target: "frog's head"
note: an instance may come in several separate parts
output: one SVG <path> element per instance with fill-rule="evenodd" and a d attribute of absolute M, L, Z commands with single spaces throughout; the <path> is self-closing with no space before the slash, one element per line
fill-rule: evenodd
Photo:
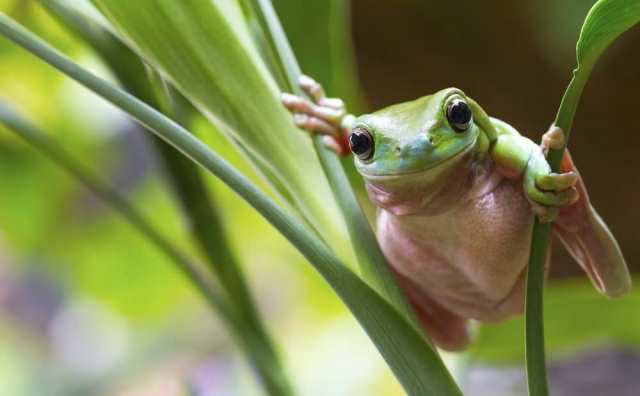
<path fill-rule="evenodd" d="M 476 107 L 461 90 L 449 88 L 413 101 L 392 106 L 371 114 L 363 115 L 356 120 L 348 140 L 355 157 L 356 167 L 366 180 L 370 196 L 377 205 L 388 208 L 390 202 L 395 204 L 398 199 L 410 206 L 416 206 L 418 202 L 407 202 L 407 196 L 421 199 L 420 205 L 429 199 L 430 194 L 435 194 L 448 184 L 449 188 L 456 181 L 446 180 L 468 156 L 464 154 L 473 152 L 483 131 L 474 120 Z M 411 212 L 409 209 L 398 212 Z"/>

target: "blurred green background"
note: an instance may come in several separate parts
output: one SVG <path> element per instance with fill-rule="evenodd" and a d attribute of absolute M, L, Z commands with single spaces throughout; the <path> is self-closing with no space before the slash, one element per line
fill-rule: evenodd
<path fill-rule="evenodd" d="M 119 217 L 37 152 L 0 128 L 0 395 L 261 395 L 249 368 L 224 329 L 169 261 Z M 322 81 L 330 95 L 345 97 L 352 111 L 366 111 L 424 95 L 448 86 L 457 86 L 478 101 L 492 115 L 507 121 L 536 141 L 552 120 L 574 64 L 574 46 L 582 19 L 594 1 L 574 0 L 479 1 L 355 0 L 350 4 L 337 0 L 275 0 L 275 4 L 304 71 Z M 232 193 L 212 179 L 211 188 L 221 208 L 234 250 L 245 269 L 262 311 L 282 351 L 287 370 L 301 395 L 401 395 L 401 390 L 373 346 L 332 292 L 284 239 Z M 0 98 L 28 116 L 119 189 L 177 243 L 197 254 L 189 243 L 186 228 L 147 138 L 118 111 L 8 42 L 0 38 Z M 634 160 L 640 147 L 640 135 L 635 121 L 640 83 L 640 29 L 634 29 L 617 41 L 601 60 L 585 92 L 577 117 L 570 147 L 597 208 L 618 239 L 633 272 L 639 271 L 640 178 Z M 579 269 L 561 249 L 555 249 L 552 276 L 545 298 L 547 342 L 551 361 L 569 361 L 590 351 L 623 350 L 631 353 L 640 346 L 640 291 L 615 301 L 598 296 Z M 481 367 L 523 366 L 523 321 L 515 319 L 504 324 L 478 327 L 478 338 L 467 354 L 446 357 L 464 383 Z M 110 79 L 110 74 L 88 47 L 68 33 L 34 1 L 0 0 L 0 8 L 85 66 Z M 254 174 L 229 144 L 203 121 L 196 125 L 212 146 L 248 174 Z M 640 368 L 629 366 L 629 380 Z"/>

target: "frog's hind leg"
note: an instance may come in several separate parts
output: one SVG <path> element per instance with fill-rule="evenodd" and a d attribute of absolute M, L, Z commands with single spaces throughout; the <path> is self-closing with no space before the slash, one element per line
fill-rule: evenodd
<path fill-rule="evenodd" d="M 424 330 L 437 347 L 449 351 L 456 351 L 461 350 L 467 347 L 471 339 L 469 324 L 469 320 L 453 313 L 439 304 L 419 290 L 408 280 L 402 276 L 398 275 L 400 283 L 416 312 L 420 321 L 424 327 Z"/>
<path fill-rule="evenodd" d="M 578 176 L 575 187 L 579 195 L 578 201 L 571 205 L 560 208 L 558 216 L 553 226 L 554 234 L 559 238 L 566 248 L 587 274 L 598 291 L 608 296 L 613 297 L 619 296 L 627 292 L 631 286 L 631 280 L 625 260 L 615 239 L 602 219 L 591 205 L 588 194 L 582 179 L 574 164 L 568 151 L 565 151 L 561 168 L 562 172 L 573 172 Z M 555 148 L 564 146 L 563 137 L 558 137 L 559 132 L 556 130 L 553 137 L 548 132 L 543 139 L 543 148 Z"/>

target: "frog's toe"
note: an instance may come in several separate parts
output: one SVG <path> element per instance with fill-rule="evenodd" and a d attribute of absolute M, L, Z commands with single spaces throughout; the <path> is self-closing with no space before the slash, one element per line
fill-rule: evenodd
<path fill-rule="evenodd" d="M 548 191 L 562 191 L 571 188 L 575 186 L 577 182 L 579 177 L 577 173 L 573 171 L 565 173 L 553 173 L 542 175 L 536 176 L 536 183 L 537 187 L 543 190 Z"/>
<path fill-rule="evenodd" d="M 544 206 L 532 201 L 531 206 L 533 212 L 538 218 L 541 223 L 546 223 L 554 221 L 557 217 L 559 213 L 559 209 L 556 207 Z"/>
<path fill-rule="evenodd" d="M 321 84 L 314 79 L 306 75 L 301 75 L 298 81 L 298 83 L 301 89 L 310 96 L 315 103 L 318 103 L 324 99 L 325 99 L 325 92 Z"/>
<path fill-rule="evenodd" d="M 281 94 L 281 101 L 283 104 L 290 112 L 304 114 L 308 116 L 320 119 L 333 126 L 334 132 L 340 127 L 340 123 L 345 115 L 344 107 L 340 108 L 335 108 L 323 105 L 317 105 L 305 99 L 298 96 L 286 93 Z"/>
<path fill-rule="evenodd" d="M 542 135 L 542 146 L 545 151 L 549 149 L 553 149 L 558 150 L 563 148 L 565 144 L 565 135 L 563 130 L 559 127 L 552 125 L 548 131 Z"/>
<path fill-rule="evenodd" d="M 290 112 L 297 113 L 303 113 L 308 114 L 312 112 L 312 104 L 304 98 L 292 94 L 286 93 L 281 94 L 281 102 Z"/>
<path fill-rule="evenodd" d="M 344 102 L 342 99 L 338 98 L 324 98 L 319 101 L 318 102 L 319 105 L 333 109 L 337 110 L 346 111 L 346 107 Z"/>
<path fill-rule="evenodd" d="M 579 194 L 575 187 L 571 187 L 557 191 L 549 191 L 545 189 L 542 189 L 534 183 L 529 183 L 526 187 L 528 197 L 530 201 L 544 206 L 553 207 L 558 207 L 571 205 L 577 201 L 579 197 Z"/>
<path fill-rule="evenodd" d="M 325 135 L 322 140 L 324 145 L 329 149 L 333 151 L 337 154 L 342 156 L 346 155 L 350 153 L 350 149 L 348 143 L 344 141 L 346 139 L 341 139 L 338 137 L 331 135 Z"/>
<path fill-rule="evenodd" d="M 335 131 L 335 127 L 323 120 L 322 119 L 307 115 L 308 114 L 296 113 L 293 118 L 294 122 L 297 127 L 313 133 L 319 133 L 329 135 L 334 135 Z"/>

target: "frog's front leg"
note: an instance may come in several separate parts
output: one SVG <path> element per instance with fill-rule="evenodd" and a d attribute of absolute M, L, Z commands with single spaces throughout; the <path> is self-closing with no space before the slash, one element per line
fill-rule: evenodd
<path fill-rule="evenodd" d="M 507 177 L 522 177 L 525 195 L 530 202 L 533 210 L 542 222 L 546 222 L 554 220 L 558 213 L 558 208 L 575 203 L 579 199 L 579 195 L 575 187 L 578 177 L 577 172 L 553 173 L 547 161 L 543 148 L 537 145 L 530 140 L 517 134 L 501 134 L 497 139 L 492 148 L 492 156 L 499 167 Z M 560 128 L 554 126 L 543 136 L 543 147 L 560 148 L 564 146 L 564 135 Z"/>
<path fill-rule="evenodd" d="M 343 100 L 336 98 L 326 98 L 324 90 L 318 82 L 304 75 L 299 78 L 299 86 L 311 99 L 311 101 L 289 93 L 282 93 L 281 100 L 283 104 L 294 116 L 294 123 L 300 128 L 313 133 L 320 133 L 325 135 L 323 140 L 326 146 L 340 155 L 346 155 L 350 153 L 348 138 L 355 117 L 347 113 Z"/>

